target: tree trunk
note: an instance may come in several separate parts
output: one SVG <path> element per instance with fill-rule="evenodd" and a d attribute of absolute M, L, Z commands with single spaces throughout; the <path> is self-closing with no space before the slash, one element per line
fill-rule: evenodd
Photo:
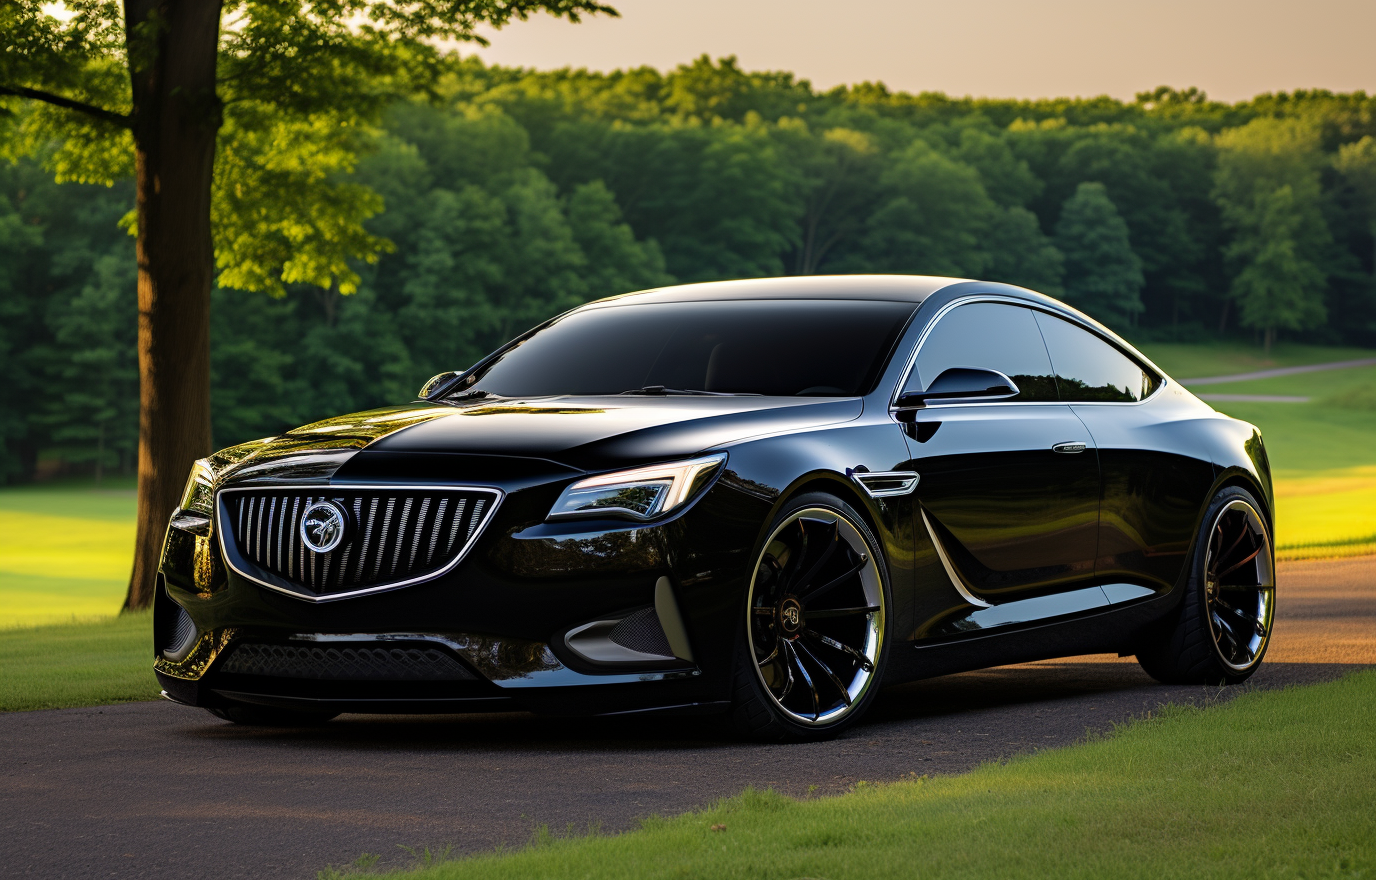
<path fill-rule="evenodd" d="M 220 13 L 219 0 L 125 0 L 125 24 L 131 59 L 147 59 L 139 70 L 131 63 L 136 174 L 138 294 L 138 353 L 140 376 L 140 430 L 138 460 L 138 511 L 134 562 L 124 609 L 138 609 L 151 605 L 164 534 L 193 461 L 210 453 L 209 352 L 210 293 L 214 267 L 210 220 L 213 160 L 222 111 L 214 89 Z"/>

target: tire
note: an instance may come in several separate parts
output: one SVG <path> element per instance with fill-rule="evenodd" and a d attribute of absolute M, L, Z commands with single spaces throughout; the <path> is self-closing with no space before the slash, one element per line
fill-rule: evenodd
<path fill-rule="evenodd" d="M 889 578 L 881 546 L 858 512 L 843 501 L 825 493 L 809 493 L 792 500 L 772 522 L 757 556 L 742 611 L 735 651 L 731 722 L 740 737 L 767 742 L 822 741 L 834 737 L 861 718 L 879 690 L 889 638 L 891 598 Z"/>
<path fill-rule="evenodd" d="M 291 727 L 313 727 L 322 725 L 336 717 L 338 713 L 323 711 L 295 710 L 244 704 L 221 708 L 206 708 L 208 712 L 218 718 L 240 725 L 284 728 Z"/>
<path fill-rule="evenodd" d="M 1243 488 L 1229 487 L 1220 490 L 1208 506 L 1192 555 L 1185 596 L 1148 644 L 1137 650 L 1137 659 L 1144 670 L 1158 681 L 1169 684 L 1232 685 L 1246 680 L 1259 668 L 1269 643 L 1275 611 L 1274 551 L 1270 532 L 1257 500 Z"/>

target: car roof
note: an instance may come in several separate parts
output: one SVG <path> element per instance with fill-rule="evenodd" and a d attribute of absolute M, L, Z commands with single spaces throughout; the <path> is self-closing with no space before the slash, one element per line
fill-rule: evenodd
<path fill-rule="evenodd" d="M 911 275 L 831 275 L 827 276 L 795 276 L 696 283 L 657 288 L 606 298 L 587 304 L 584 308 L 615 305 L 724 300 L 784 299 L 824 299 L 869 300 L 920 303 L 933 293 L 952 284 L 961 283 L 964 279 Z"/>

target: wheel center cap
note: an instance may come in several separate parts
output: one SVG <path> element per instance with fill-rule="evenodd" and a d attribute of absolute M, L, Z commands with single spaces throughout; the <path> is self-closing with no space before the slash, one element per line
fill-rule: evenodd
<path fill-rule="evenodd" d="M 778 607 L 778 625 L 782 633 L 789 638 L 796 637 L 801 631 L 804 624 L 803 609 L 801 604 L 795 597 L 787 596 L 780 603 Z"/>

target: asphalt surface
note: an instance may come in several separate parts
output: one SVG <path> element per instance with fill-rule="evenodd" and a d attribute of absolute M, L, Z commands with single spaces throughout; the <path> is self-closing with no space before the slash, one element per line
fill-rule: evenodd
<path fill-rule="evenodd" d="M 766 747 L 732 742 L 705 721 L 574 721 L 503 715 L 411 719 L 347 716 L 316 730 L 262 730 L 232 726 L 202 712 L 161 702 L 0 715 L 0 862 L 7 876 L 171 878 L 240 876 L 309 878 L 326 865 L 345 865 L 366 852 L 382 856 L 380 867 L 414 862 L 404 847 L 478 851 L 526 842 L 537 827 L 618 830 L 634 827 L 640 816 L 683 812 L 754 785 L 805 797 L 842 792 L 859 780 L 885 781 L 911 774 L 957 774 L 985 761 L 1070 743 L 1170 702 L 1210 703 L 1253 689 L 1325 681 L 1376 663 L 1376 557 L 1281 565 L 1277 626 L 1266 664 L 1244 688 L 1165 687 L 1154 683 L 1130 660 L 1099 656 L 1004 667 L 886 689 L 864 723 L 833 743 Z"/>

